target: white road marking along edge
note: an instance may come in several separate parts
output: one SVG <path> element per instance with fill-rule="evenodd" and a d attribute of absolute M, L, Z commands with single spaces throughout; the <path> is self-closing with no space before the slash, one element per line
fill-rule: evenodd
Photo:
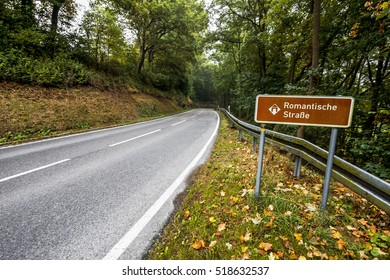
<path fill-rule="evenodd" d="M 53 163 L 43 166 L 33 169 L 11 176 L 1 179 L 0 178 L 0 183 L 6 181 L 31 173 L 47 168 L 63 163 L 70 160 L 71 159 L 66 159 Z"/>
<path fill-rule="evenodd" d="M 188 175 L 198 162 L 204 154 L 214 138 L 217 134 L 219 126 L 220 120 L 219 115 L 214 112 L 218 118 L 217 124 L 211 136 L 205 145 L 197 155 L 180 175 L 176 179 L 162 195 L 134 225 L 130 229 L 119 241 L 107 254 L 102 260 L 117 260 L 124 252 L 140 233 L 155 215 L 183 181 L 185 180 Z"/>
<path fill-rule="evenodd" d="M 160 129 L 150 132 L 134 137 L 130 139 L 125 140 L 111 145 L 109 145 L 109 147 L 113 147 L 118 145 L 126 143 L 134 140 L 148 135 L 156 133 L 162 130 Z"/>
<path fill-rule="evenodd" d="M 182 120 L 182 121 L 172 124 L 171 127 L 178 125 L 186 121 L 187 120 Z"/>

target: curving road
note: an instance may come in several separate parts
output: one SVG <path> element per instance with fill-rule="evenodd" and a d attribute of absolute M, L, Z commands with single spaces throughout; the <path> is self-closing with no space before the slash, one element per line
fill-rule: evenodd
<path fill-rule="evenodd" d="M 141 259 L 144 254 L 173 211 L 173 199 L 186 188 L 185 181 L 195 167 L 205 160 L 212 146 L 219 124 L 219 117 L 214 111 L 205 109 L 198 109 L 157 120 L 41 141 L 16 146 L 0 148 L 0 259 Z"/>

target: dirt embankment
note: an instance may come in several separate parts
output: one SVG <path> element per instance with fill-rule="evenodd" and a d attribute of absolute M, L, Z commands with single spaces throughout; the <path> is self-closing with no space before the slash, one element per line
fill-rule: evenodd
<path fill-rule="evenodd" d="M 86 87 L 70 89 L 46 88 L 38 86 L 22 85 L 11 83 L 0 83 L 0 143 L 24 140 L 32 138 L 41 138 L 48 135 L 59 134 L 71 131 L 118 125 L 172 113 L 180 110 L 176 100 L 167 98 L 153 96 L 141 93 L 133 89 L 119 92 L 103 91 L 90 87 Z"/>

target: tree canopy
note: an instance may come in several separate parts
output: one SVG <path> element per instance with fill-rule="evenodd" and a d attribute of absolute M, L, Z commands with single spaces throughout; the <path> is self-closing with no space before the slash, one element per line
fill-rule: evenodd
<path fill-rule="evenodd" d="M 217 19 L 217 27 L 210 35 L 214 43 L 211 58 L 215 62 L 214 73 L 214 86 L 219 95 L 219 100 L 223 107 L 229 105 L 242 118 L 253 119 L 256 94 L 339 95 L 355 97 L 356 103 L 352 129 L 343 130 L 339 138 L 339 154 L 355 163 L 384 178 L 390 178 L 390 132 L 389 128 L 390 106 L 389 62 L 390 58 L 389 1 L 371 1 L 357 0 L 341 1 L 335 0 L 321 1 L 317 30 L 315 24 L 316 0 L 293 1 L 287 0 L 213 0 L 213 14 Z M 328 145 L 328 135 L 317 128 L 309 128 L 306 133 L 309 139 L 324 146 Z M 314 59 L 314 45 L 313 35 L 318 32 L 318 57 Z M 273 129 L 290 131 L 294 128 L 279 125 Z"/>
<path fill-rule="evenodd" d="M 66 86 L 77 84 L 101 84 L 106 79 L 116 79 L 120 78 L 150 85 L 162 90 L 176 91 L 187 95 L 192 92 L 191 75 L 193 65 L 203 50 L 202 46 L 208 18 L 203 1 L 191 0 L 164 1 L 154 0 L 143 1 L 121 0 L 90 0 L 90 9 L 83 14 L 80 22 L 75 21 L 79 5 L 73 0 L 5 0 L 0 3 L 0 48 L 0 60 L 4 69 L 0 79 L 58 86 L 62 83 L 48 74 L 59 75 L 69 70 Z M 73 69 L 57 69 L 59 73 L 45 68 L 45 64 L 52 66 L 50 60 L 62 65 L 74 65 Z M 76 75 L 84 77 L 80 79 L 72 79 Z"/>

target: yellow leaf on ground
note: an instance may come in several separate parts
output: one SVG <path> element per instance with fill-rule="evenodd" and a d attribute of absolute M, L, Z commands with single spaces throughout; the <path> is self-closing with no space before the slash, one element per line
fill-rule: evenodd
<path fill-rule="evenodd" d="M 353 235 L 359 238 L 363 235 L 363 232 L 359 231 L 353 231 L 352 234 Z"/>
<path fill-rule="evenodd" d="M 341 239 L 340 238 L 337 242 L 338 249 L 341 250 L 345 247 L 345 245 L 349 244 Z"/>
<path fill-rule="evenodd" d="M 370 251 L 371 250 L 373 249 L 372 245 L 368 242 L 365 243 L 365 248 Z"/>
<path fill-rule="evenodd" d="M 215 223 L 216 221 L 215 216 L 214 218 L 213 216 L 209 218 L 209 220 L 211 223 Z"/>
<path fill-rule="evenodd" d="M 344 253 L 344 256 L 348 256 L 352 258 L 355 258 L 355 253 L 353 251 L 349 250 L 348 249 L 346 253 Z"/>
<path fill-rule="evenodd" d="M 190 216 L 190 212 L 191 211 L 187 210 L 186 211 L 185 210 L 183 214 L 184 218 L 188 218 Z"/>
<path fill-rule="evenodd" d="M 248 250 L 249 247 L 247 246 L 243 247 L 242 246 L 241 252 L 244 253 Z"/>
<path fill-rule="evenodd" d="M 298 260 L 306 260 L 306 257 L 302 256 L 299 256 Z"/>
<path fill-rule="evenodd" d="M 322 253 L 317 249 L 315 248 L 314 247 L 312 252 L 314 256 L 318 257 L 322 256 Z"/>
<path fill-rule="evenodd" d="M 249 210 L 250 209 L 249 205 L 246 205 L 242 207 L 242 211 L 245 212 Z"/>
<path fill-rule="evenodd" d="M 302 239 L 302 234 L 296 233 L 294 233 L 294 237 L 295 237 L 297 241 L 301 241 L 303 238 Z"/>
<path fill-rule="evenodd" d="M 197 240 L 193 243 L 192 248 L 193 248 L 197 250 L 198 250 L 205 247 L 205 243 L 204 240 Z"/>
<path fill-rule="evenodd" d="M 342 235 L 337 231 L 333 233 L 332 236 L 333 238 L 337 239 L 341 239 L 342 237 Z"/>
<path fill-rule="evenodd" d="M 368 228 L 372 230 L 371 231 L 374 235 L 377 231 L 377 229 L 376 229 L 375 225 L 369 225 L 371 226 L 367 225 Z"/>
<path fill-rule="evenodd" d="M 264 250 L 267 251 L 272 250 L 272 244 L 270 243 L 262 243 L 264 242 L 260 243 L 259 248 Z"/>

